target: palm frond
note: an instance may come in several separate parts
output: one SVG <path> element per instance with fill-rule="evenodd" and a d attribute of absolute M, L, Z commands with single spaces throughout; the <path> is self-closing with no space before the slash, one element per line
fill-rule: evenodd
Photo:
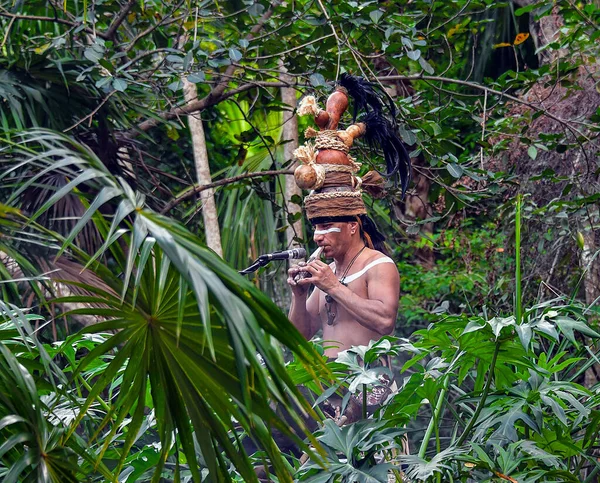
<path fill-rule="evenodd" d="M 451 446 L 439 452 L 430 460 L 423 459 L 416 455 L 405 455 L 397 457 L 401 463 L 407 465 L 405 473 L 409 479 L 417 481 L 425 481 L 436 473 L 443 473 L 444 470 L 450 468 L 449 463 L 451 459 L 461 454 L 466 453 L 466 450 Z"/>
<path fill-rule="evenodd" d="M 60 134 L 38 130 L 22 134 L 21 141 L 10 145 L 11 154 L 22 167 L 35 163 L 46 173 L 55 170 L 69 172 L 72 180 L 31 216 L 35 220 L 62 198 L 74 192 L 96 193 L 82 219 L 67 237 L 56 236 L 63 242 L 58 254 L 68 254 L 97 275 L 110 290 L 87 283 L 64 281 L 79 287 L 94 295 L 62 297 L 54 302 L 87 304 L 71 313 L 102 316 L 105 321 L 86 328 L 80 334 L 119 330 L 81 361 L 77 371 L 83 370 L 97 357 L 115 350 L 115 355 L 106 369 L 94 382 L 81 412 L 68 433 L 71 437 L 95 398 L 123 371 L 123 388 L 112 405 L 116 420 L 111 422 L 111 433 L 127 417 L 131 417 L 133 429 L 141 423 L 146 392 L 149 387 L 156 412 L 163 447 L 167 452 L 175 429 L 196 481 L 200 481 L 193 441 L 197 440 L 213 474 L 223 479 L 227 467 L 219 456 L 222 449 L 247 481 L 257 481 L 245 451 L 230 435 L 238 423 L 264 449 L 281 481 L 291 481 L 288 468 L 272 439 L 270 429 L 277 428 L 307 448 L 279 419 L 269 404 L 270 399 L 289 409 L 300 427 L 305 427 L 296 412 L 303 411 L 316 417 L 310 406 L 302 397 L 287 373 L 276 341 L 290 347 L 309 371 L 328 372 L 323 362 L 277 307 L 261 292 L 200 243 L 199 239 L 181 225 L 146 208 L 143 200 L 124 181 L 114 178 L 91 151 Z M 89 254 L 72 243 L 86 223 L 93 223 L 107 241 L 96 254 Z M 116 214 L 111 220 L 99 211 L 108 201 L 116 204 Z M 106 252 L 117 266 L 110 271 L 96 260 Z M 123 449 L 119 469 L 123 463 L 131 442 L 127 440 Z M 36 180 L 26 179 L 21 189 L 25 189 Z M 317 444 L 307 429 L 305 435 Z"/>

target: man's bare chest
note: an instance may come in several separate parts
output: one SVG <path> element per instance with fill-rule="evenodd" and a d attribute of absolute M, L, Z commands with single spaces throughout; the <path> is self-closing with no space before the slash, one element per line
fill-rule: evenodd
<path fill-rule="evenodd" d="M 351 313 L 351 305 L 347 307 L 337 301 L 332 297 L 327 297 L 327 294 L 319 290 L 319 317 L 323 327 L 337 325 L 346 322 L 353 322 L 354 319 Z M 368 299 L 368 285 L 366 277 L 362 277 L 349 282 L 351 283 L 344 284 L 354 295 L 364 299 Z"/>

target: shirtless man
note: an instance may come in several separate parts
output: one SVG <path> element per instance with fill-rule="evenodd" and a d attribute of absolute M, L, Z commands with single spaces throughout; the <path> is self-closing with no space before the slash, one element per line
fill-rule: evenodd
<path fill-rule="evenodd" d="M 390 335 L 394 330 L 399 300 L 399 276 L 395 263 L 381 252 L 367 247 L 359 221 L 350 221 L 319 223 L 315 225 L 314 241 L 323 249 L 323 256 L 335 261 L 329 265 L 318 259 L 307 265 L 294 267 L 289 270 L 288 282 L 292 291 L 292 302 L 288 318 L 308 340 L 312 338 L 319 329 L 323 329 L 323 338 L 326 347 L 325 355 L 334 358 L 342 351 L 356 345 L 364 345 L 385 335 Z M 295 282 L 294 277 L 301 271 L 309 272 L 310 277 Z M 315 290 L 308 296 L 310 285 L 315 285 Z"/>

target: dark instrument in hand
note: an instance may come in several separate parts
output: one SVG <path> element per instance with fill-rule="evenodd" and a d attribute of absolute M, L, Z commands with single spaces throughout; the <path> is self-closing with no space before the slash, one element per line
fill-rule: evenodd
<path fill-rule="evenodd" d="M 315 260 L 317 260 L 321 255 L 322 251 L 322 247 L 318 247 L 310 256 L 307 261 L 306 264 L 308 264 Z M 297 282 L 302 279 L 309 278 L 312 276 L 309 272 L 303 271 L 301 271 L 294 277 L 294 281 Z"/>

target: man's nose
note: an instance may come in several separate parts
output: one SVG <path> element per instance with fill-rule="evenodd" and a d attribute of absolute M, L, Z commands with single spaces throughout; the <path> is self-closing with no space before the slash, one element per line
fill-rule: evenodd
<path fill-rule="evenodd" d="M 313 240 L 317 243 L 318 243 L 323 240 L 324 236 L 323 234 L 314 234 L 313 236 Z"/>

